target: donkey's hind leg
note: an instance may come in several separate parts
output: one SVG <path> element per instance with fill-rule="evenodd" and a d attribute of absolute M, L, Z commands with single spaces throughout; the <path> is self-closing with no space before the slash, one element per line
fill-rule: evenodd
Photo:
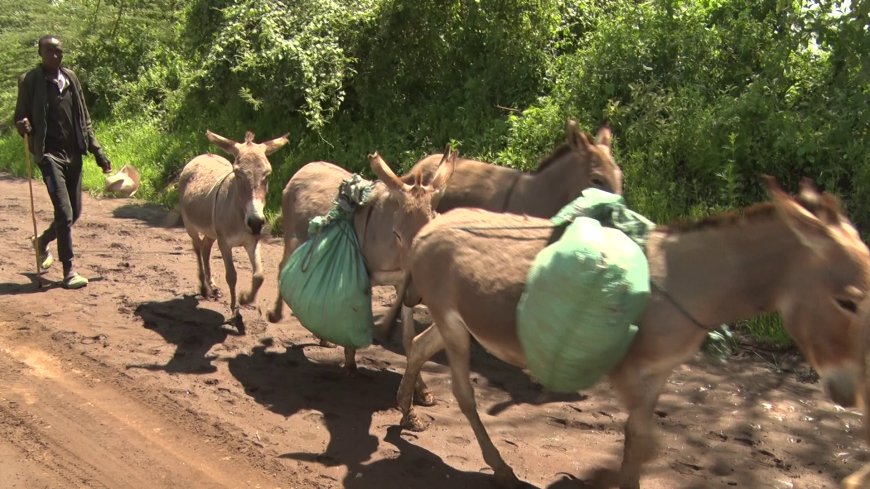
<path fill-rule="evenodd" d="M 496 483 L 501 487 L 522 487 L 522 483 L 518 480 L 513 471 L 504 461 L 488 434 L 478 414 L 475 400 L 473 387 L 470 380 L 470 336 L 464 321 L 456 310 L 448 310 L 443 313 L 437 312 L 430 307 L 435 322 L 439 329 L 445 343 L 451 372 L 453 391 L 461 410 L 469 422 L 479 443 L 484 459 L 493 470 Z"/>
<path fill-rule="evenodd" d="M 214 242 L 214 238 L 203 236 L 200 243 L 201 251 L 201 259 L 203 275 L 202 279 L 202 283 L 205 287 L 206 291 L 209 295 L 202 294 L 206 297 L 216 298 L 220 296 L 220 292 L 213 279 L 211 271 L 210 260 Z"/>
<path fill-rule="evenodd" d="M 350 347 L 344 347 L 345 362 L 343 367 L 345 372 L 349 375 L 354 375 L 357 371 L 357 366 L 355 358 L 356 348 Z M 321 345 L 322 347 L 325 340 L 321 339 Z"/>
<path fill-rule="evenodd" d="M 281 320 L 283 316 L 284 301 L 280 291 L 280 283 L 279 285 L 279 289 L 273 308 L 268 311 L 267 318 L 269 322 L 275 323 Z M 278 267 L 278 273 L 277 277 L 279 277 L 285 266 L 288 259 L 297 246 L 295 239 L 289 238 L 285 238 L 283 253 L 282 258 Z"/>
<path fill-rule="evenodd" d="M 208 298 L 208 292 L 203 264 L 202 240 L 198 232 L 187 227 L 186 230 L 191 239 L 193 249 L 197 265 L 197 271 L 199 291 L 203 298 Z"/>

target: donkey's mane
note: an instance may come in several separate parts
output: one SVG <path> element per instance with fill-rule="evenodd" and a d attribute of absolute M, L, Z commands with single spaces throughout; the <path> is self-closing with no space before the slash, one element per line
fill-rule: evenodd
<path fill-rule="evenodd" d="M 668 233 L 682 233 L 707 229 L 734 226 L 768 217 L 775 212 L 775 208 L 773 204 L 769 202 L 758 203 L 746 208 L 725 212 L 702 218 L 698 220 L 688 220 L 678 219 L 664 226 L 660 226 L 655 229 Z"/>
<path fill-rule="evenodd" d="M 550 153 L 546 158 L 541 161 L 536 169 L 533 173 L 536 174 L 541 172 L 551 165 L 557 160 L 573 149 L 567 142 L 563 143 Z"/>

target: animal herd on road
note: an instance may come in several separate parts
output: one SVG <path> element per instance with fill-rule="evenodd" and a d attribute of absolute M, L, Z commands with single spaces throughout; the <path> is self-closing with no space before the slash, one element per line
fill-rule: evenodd
<path fill-rule="evenodd" d="M 399 313 L 407 364 L 397 395 L 402 428 L 421 432 L 427 428 L 415 411 L 433 403 L 433 396 L 420 375 L 423 364 L 441 350 L 447 353 L 454 397 L 473 430 L 498 486 L 519 488 L 522 484 L 491 440 L 477 412 L 469 368 L 472 337 L 493 356 L 524 369 L 525 356 L 517 334 L 516 308 L 533 258 L 553 239 L 555 228 L 549 219 L 591 186 L 621 195 L 623 174 L 612 155 L 612 131 L 604 125 L 591 137 L 569 120 L 564 140 L 530 173 L 459 157 L 451 150 L 425 157 L 400 178 L 377 153 L 368 158 L 376 178 L 372 199 L 353 215 L 353 228 L 373 284 L 395 286 L 398 299 L 374 330 L 376 338 L 390 338 Z M 697 352 L 708 333 L 723 324 L 769 312 L 779 312 L 785 328 L 809 362 L 819 373 L 827 395 L 840 406 L 867 405 L 865 350 L 870 324 L 870 301 L 864 301 L 870 286 L 870 252 L 835 197 L 818 190 L 805 179 L 794 196 L 785 192 L 772 177 L 762 177 L 770 201 L 696 221 L 655 227 L 644 249 L 649 264 L 651 297 L 638 322 L 638 332 L 623 360 L 607 375 L 628 413 L 622 463 L 613 485 L 622 489 L 640 489 L 642 466 L 655 455 L 654 409 L 670 372 Z M 208 132 L 205 137 L 234 160 L 211 154 L 199 155 L 186 164 L 179 177 L 180 211 L 197 259 L 199 290 L 203 297 L 214 297 L 218 289 L 211 275 L 210 254 L 216 241 L 225 265 L 232 320 L 244 334 L 240 306 L 253 302 L 265 278 L 259 246 L 265 223 L 264 208 L 271 169 L 268 156 L 288 143 L 287 135 L 257 144 L 249 131 L 242 143 Z M 330 211 L 340 183 L 352 175 L 334 163 L 319 161 L 303 165 L 284 186 L 282 201 L 284 251 L 280 266 L 308 237 L 308 220 Z M 251 287 L 237 294 L 231 248 L 244 246 L 253 267 Z M 422 304 L 429 309 L 434 323 L 418 334 L 413 321 L 412 307 Z M 870 467 L 845 479 L 842 487 L 852 489 L 870 486 Z M 272 323 L 282 319 L 284 303 L 279 295 L 267 316 Z M 353 348 L 345 348 L 345 368 L 356 368 Z"/>

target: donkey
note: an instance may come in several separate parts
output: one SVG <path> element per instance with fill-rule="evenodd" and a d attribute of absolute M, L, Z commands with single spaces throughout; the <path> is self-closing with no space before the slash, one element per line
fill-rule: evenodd
<path fill-rule="evenodd" d="M 541 162 L 534 173 L 524 173 L 518 170 L 474 160 L 457 159 L 455 172 L 436 209 L 440 214 L 459 207 L 479 208 L 497 212 L 507 212 L 545 218 L 552 217 L 563 207 L 581 195 L 582 191 L 591 186 L 621 194 L 623 186 L 623 177 L 621 169 L 614 161 L 611 153 L 612 133 L 607 125 L 600 127 L 594 140 L 579 130 L 576 121 L 569 119 L 566 124 L 566 142 L 559 146 Z M 382 321 L 381 331 L 390 336 L 401 307 L 401 300 L 407 287 L 405 280 L 397 289 L 398 300 L 391 308 Z M 415 164 L 411 172 L 421 172 L 425 177 L 434 174 L 436 164 L 444 155 L 436 154 L 426 157 Z M 412 311 L 404 308 L 402 320 L 403 343 L 407 351 L 414 334 Z M 420 403 L 430 406 L 434 401 L 427 391 Z"/>
<path fill-rule="evenodd" d="M 377 153 L 369 156 L 371 168 L 379 179 L 367 204 L 356 211 L 353 217 L 354 229 L 373 285 L 398 285 L 403 278 L 402 265 L 403 248 L 407 248 L 416 232 L 434 217 L 434 208 L 454 170 L 457 152 L 449 151 L 443 155 L 436 172 L 425 183 L 420 172 L 410 172 L 402 178 L 397 177 Z M 327 213 L 331 208 L 341 182 L 352 176 L 348 171 L 331 163 L 319 161 L 307 164 L 297 171 L 284 188 L 282 199 L 284 242 L 284 250 L 279 272 L 295 249 L 308 239 L 308 223 L 314 217 Z M 283 299 L 279 294 L 268 316 L 269 322 L 278 322 L 283 315 Z M 345 367 L 349 372 L 356 369 L 355 348 L 345 347 Z"/>
<path fill-rule="evenodd" d="M 237 325 L 240 333 L 245 334 L 239 307 L 253 302 L 264 279 L 259 244 L 265 219 L 263 211 L 271 168 L 267 157 L 288 143 L 287 135 L 261 143 L 254 143 L 254 134 L 247 131 L 244 143 L 238 143 L 206 130 L 207 139 L 226 152 L 235 156 L 232 163 L 220 156 L 209 153 L 197 156 L 186 164 L 179 176 L 180 209 L 185 228 L 191 238 L 197 261 L 200 293 L 205 298 L 217 297 L 219 292 L 211 276 L 210 257 L 213 244 L 217 241 L 226 269 L 226 279 L 230 293 L 231 321 Z M 237 302 L 235 288 L 237 278 L 232 256 L 232 247 L 244 246 L 252 265 L 253 271 L 251 291 L 241 293 Z"/>
<path fill-rule="evenodd" d="M 639 331 L 622 362 L 608 375 L 628 411 L 623 458 L 618 484 L 622 489 L 639 489 L 640 468 L 654 453 L 653 410 L 670 371 L 697 352 L 707 333 L 717 325 L 769 311 L 779 311 L 785 326 L 811 364 L 821 373 L 827 393 L 835 403 L 852 406 L 863 393 L 863 349 L 853 341 L 857 306 L 870 288 L 870 252 L 833 197 L 819 192 L 805 182 L 797 199 L 789 197 L 770 176 L 764 179 L 773 203 L 759 204 L 740 213 L 715 216 L 694 224 L 657 228 L 651 233 L 645 250 L 650 266 L 652 293 L 648 306 L 639 321 Z M 526 362 L 516 329 L 516 310 L 532 260 L 548 243 L 554 232 L 548 220 L 472 209 L 457 209 L 444 214 L 424 227 L 415 238 L 407 261 L 413 287 L 405 298 L 408 306 L 421 299 L 431 312 L 435 324 L 414 339 L 398 395 L 403 427 L 420 430 L 425 428 L 411 409 L 411 388 L 425 360 L 446 346 L 454 393 L 479 442 L 486 463 L 493 468 L 496 481 L 505 487 L 519 486 L 519 482 L 490 439 L 478 415 L 469 374 L 470 334 L 495 356 L 521 368 Z"/>
<path fill-rule="evenodd" d="M 870 378 L 867 377 L 870 373 L 870 340 L 870 295 L 859 306 L 859 325 L 854 332 L 854 342 L 862 348 L 865 363 L 863 387 L 864 391 L 863 404 L 863 434 L 865 443 L 870 444 Z M 870 463 L 865 463 L 860 469 L 846 477 L 841 484 L 842 489 L 865 489 L 870 486 Z"/>
<path fill-rule="evenodd" d="M 593 142 L 579 130 L 576 121 L 570 119 L 566 124 L 566 142 L 541 162 L 534 173 L 524 173 L 518 170 L 474 160 L 462 159 L 457 160 L 455 173 L 436 210 L 441 214 L 455 208 L 467 207 L 547 218 L 552 217 L 564 206 L 580 196 L 585 188 L 593 186 L 612 192 L 622 194 L 623 178 L 621 169 L 614 161 L 611 153 L 612 133 L 607 125 L 600 127 Z M 442 155 L 435 154 L 426 157 L 415 164 L 411 171 L 422 171 L 425 176 L 433 173 Z M 578 150 L 588 152 L 590 157 L 586 159 Z"/>

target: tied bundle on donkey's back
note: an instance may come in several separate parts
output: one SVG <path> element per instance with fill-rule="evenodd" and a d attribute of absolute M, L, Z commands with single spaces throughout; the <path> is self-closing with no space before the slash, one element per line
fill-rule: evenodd
<path fill-rule="evenodd" d="M 589 387 L 618 363 L 625 354 L 636 332 L 636 326 L 632 325 L 644 310 L 650 293 L 649 268 L 644 252 L 647 237 L 654 227 L 652 222 L 627 208 L 621 196 L 593 188 L 584 190 L 581 196 L 563 208 L 551 221 L 565 231 L 560 238 L 543 249 L 536 257 L 528 274 L 525 288 L 517 308 L 518 335 L 532 376 L 546 388 L 556 392 L 573 392 Z"/>
<path fill-rule="evenodd" d="M 372 344 L 372 313 L 370 281 L 352 221 L 355 210 L 366 204 L 371 196 L 373 184 L 356 174 L 341 183 L 338 196 L 330 213 L 311 219 L 308 230 L 310 238 L 294 251 L 281 271 L 279 277 L 279 290 L 282 297 L 302 325 L 320 338 L 344 346 L 360 348 Z"/>

